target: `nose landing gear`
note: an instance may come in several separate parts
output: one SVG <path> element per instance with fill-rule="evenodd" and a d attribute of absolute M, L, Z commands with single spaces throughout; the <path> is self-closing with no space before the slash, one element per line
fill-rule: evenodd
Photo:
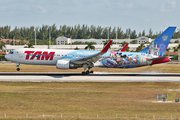
<path fill-rule="evenodd" d="M 16 67 L 19 67 L 15 70 L 20 71 L 19 65 L 21 64 L 17 63 L 16 62 Z"/>

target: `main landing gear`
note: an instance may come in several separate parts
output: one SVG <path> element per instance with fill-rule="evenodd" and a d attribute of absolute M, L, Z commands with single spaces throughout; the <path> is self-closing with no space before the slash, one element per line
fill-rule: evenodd
<path fill-rule="evenodd" d="M 20 63 L 16 63 L 16 65 L 17 69 L 15 70 L 20 71 L 20 68 L 19 67 Z"/>
<path fill-rule="evenodd" d="M 94 72 L 95 71 L 91 71 L 87 70 L 88 71 L 83 71 L 82 74 L 85 75 L 89 74 Z"/>
<path fill-rule="evenodd" d="M 93 73 L 93 71 L 90 71 L 90 68 L 92 68 L 92 65 L 88 66 L 89 65 L 83 65 L 84 69 L 84 72 L 83 70 L 82 75 L 87 75 L 91 73 Z M 88 69 L 86 72 L 87 67 Z"/>

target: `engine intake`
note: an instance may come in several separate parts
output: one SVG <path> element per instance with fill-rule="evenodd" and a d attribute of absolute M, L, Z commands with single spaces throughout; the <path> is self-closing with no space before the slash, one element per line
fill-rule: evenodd
<path fill-rule="evenodd" d="M 58 60 L 56 64 L 56 68 L 59 69 L 77 69 L 79 66 L 80 68 L 80 66 L 70 63 L 70 60 Z"/>

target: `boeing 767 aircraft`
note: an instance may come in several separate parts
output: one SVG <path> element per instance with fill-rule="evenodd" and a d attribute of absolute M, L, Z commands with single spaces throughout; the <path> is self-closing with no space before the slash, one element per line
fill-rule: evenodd
<path fill-rule="evenodd" d="M 113 52 L 109 51 L 108 50 L 112 42 L 112 40 L 104 47 L 102 51 L 82 50 L 64 50 L 42 49 L 34 49 L 28 48 L 12 50 L 10 53 L 5 56 L 6 59 L 11 61 L 17 63 L 17 69 L 19 72 L 19 65 L 22 64 L 46 65 L 56 65 L 57 69 L 76 69 L 80 67 L 84 67 L 84 72 L 83 70 L 82 74 L 87 74 L 92 73 L 94 72 L 89 70 L 93 67 L 98 67 L 119 68 L 132 68 L 156 64 L 168 62 L 170 61 L 170 57 L 165 57 L 164 54 L 167 48 L 176 28 L 177 27 L 168 27 L 167 29 L 148 46 L 145 49 L 140 52 L 127 52 L 119 51 L 116 52 L 112 51 Z"/>

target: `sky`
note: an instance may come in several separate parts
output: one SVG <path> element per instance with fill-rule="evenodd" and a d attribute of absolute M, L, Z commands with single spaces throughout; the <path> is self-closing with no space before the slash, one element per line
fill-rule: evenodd
<path fill-rule="evenodd" d="M 180 0 L 0 0 L 0 27 L 7 26 L 5 25 L 11 26 L 11 30 L 15 28 L 15 26 L 20 27 L 28 27 L 32 26 L 36 27 L 40 27 L 44 24 L 45 25 L 51 25 L 55 24 L 58 30 L 60 25 L 74 26 L 79 24 L 82 25 L 84 24 L 89 26 L 93 25 L 96 26 L 100 26 L 104 28 L 107 27 L 120 27 L 125 32 L 129 28 L 132 30 L 136 30 L 137 34 L 145 30 L 146 34 L 148 34 L 150 29 L 152 29 L 153 33 L 165 30 L 168 26 L 176 26 L 178 31 L 180 28 Z"/>

